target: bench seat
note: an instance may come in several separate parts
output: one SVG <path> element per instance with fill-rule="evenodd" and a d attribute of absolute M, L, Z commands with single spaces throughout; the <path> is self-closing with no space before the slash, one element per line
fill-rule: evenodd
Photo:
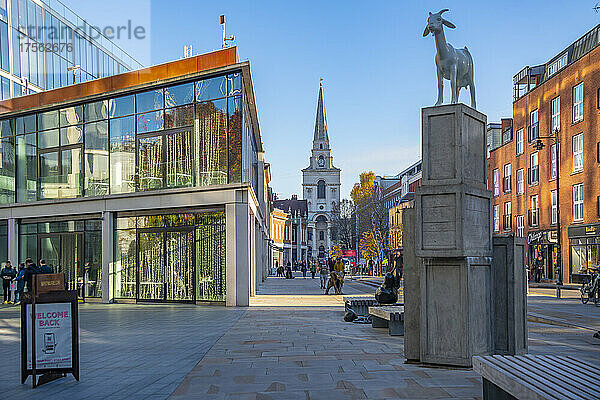
<path fill-rule="evenodd" d="M 371 316 L 372 322 L 372 327 L 377 328 L 388 328 L 391 336 L 404 336 L 404 305 L 390 305 L 388 306 L 373 306 L 368 308 L 369 315 Z"/>
<path fill-rule="evenodd" d="M 493 356 L 473 356 L 473 370 L 481 375 L 483 379 L 483 398 L 487 400 L 510 399 L 536 399 L 586 400 L 600 397 L 600 383 L 599 377 L 600 366 L 586 361 L 567 356 L 543 355 L 536 356 L 532 355 L 512 356 L 491 355 Z"/>

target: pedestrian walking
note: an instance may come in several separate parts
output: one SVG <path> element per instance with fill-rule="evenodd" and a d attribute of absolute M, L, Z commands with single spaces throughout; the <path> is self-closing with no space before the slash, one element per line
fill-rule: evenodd
<path fill-rule="evenodd" d="M 538 253 L 538 255 L 534 263 L 535 269 L 534 274 L 535 272 L 535 280 L 538 284 L 541 280 L 543 269 L 543 264 L 544 264 L 542 255 Z"/>
<path fill-rule="evenodd" d="M 301 271 L 303 275 L 303 278 L 306 278 L 307 268 L 305 264 L 303 262 L 301 266 Z"/>
<path fill-rule="evenodd" d="M 12 266 L 10 261 L 7 260 L 4 266 L 0 272 L 0 276 L 2 277 L 3 289 L 3 298 L 4 304 L 12 303 L 10 293 L 10 286 L 12 281 L 16 276 L 15 270 Z"/>
<path fill-rule="evenodd" d="M 317 270 L 316 266 L 314 262 L 311 262 L 311 271 L 312 279 L 316 278 L 315 277 L 315 275 Z"/>
<path fill-rule="evenodd" d="M 329 274 L 329 270 L 326 266 L 325 264 L 321 265 L 320 266 L 320 281 L 321 289 L 325 289 L 326 288 Z"/>

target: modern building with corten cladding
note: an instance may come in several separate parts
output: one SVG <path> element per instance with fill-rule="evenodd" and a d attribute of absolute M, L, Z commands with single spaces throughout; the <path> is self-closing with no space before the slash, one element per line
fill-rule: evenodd
<path fill-rule="evenodd" d="M 556 146 L 553 139 L 548 139 L 558 128 L 560 173 L 560 221 L 562 236 L 562 260 L 563 282 L 578 282 L 577 274 L 584 273 L 587 267 L 600 265 L 600 153 L 600 24 L 590 31 L 546 63 L 535 67 L 526 67 L 514 77 L 513 121 L 503 120 L 501 146 L 491 151 L 488 163 L 488 186 L 493 192 L 494 234 L 512 233 L 526 238 L 528 246 L 527 262 L 530 267 L 539 256 L 544 263 L 540 279 L 554 281 L 558 279 L 556 259 L 558 246 L 557 233 L 557 202 L 556 195 L 557 179 Z M 539 139 L 545 145 L 539 150 L 532 145 Z"/>
<path fill-rule="evenodd" d="M 269 251 L 268 166 L 265 162 L 257 115 L 249 62 L 237 62 L 236 47 L 88 82 L 0 102 L 0 138 L 2 149 L 0 168 L 0 243 L 14 265 L 26 258 L 45 259 L 54 270 L 65 274 L 67 284 L 86 300 L 109 302 L 177 302 L 216 303 L 245 306 L 260 280 L 266 276 L 270 259 Z"/>

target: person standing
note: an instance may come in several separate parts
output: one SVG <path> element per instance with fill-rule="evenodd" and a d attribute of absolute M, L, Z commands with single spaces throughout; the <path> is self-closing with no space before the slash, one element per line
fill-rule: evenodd
<path fill-rule="evenodd" d="M 543 268 L 543 264 L 544 264 L 542 255 L 539 252 L 538 255 L 536 259 L 534 264 L 535 266 L 535 280 L 538 284 L 541 280 Z"/>
<path fill-rule="evenodd" d="M 303 275 L 303 278 L 306 278 L 307 269 L 306 264 L 302 263 L 301 266 L 301 271 Z"/>
<path fill-rule="evenodd" d="M 45 259 L 41 259 L 40 262 L 39 269 L 39 273 L 44 274 L 53 274 L 54 272 L 52 268 L 47 265 Z"/>
<path fill-rule="evenodd" d="M 313 262 L 311 262 L 311 271 L 312 279 L 316 278 L 315 277 L 316 271 L 316 264 Z"/>
<path fill-rule="evenodd" d="M 16 276 L 15 270 L 12 267 L 11 262 L 7 260 L 4 266 L 0 272 L 0 276 L 2 277 L 3 289 L 3 296 L 4 304 L 12 303 L 10 293 L 10 285 L 12 281 Z"/>
<path fill-rule="evenodd" d="M 17 289 L 15 293 L 15 304 L 20 304 L 22 297 L 23 292 L 25 285 L 25 264 L 20 262 L 19 266 L 19 270 L 15 279 L 17 283 Z"/>

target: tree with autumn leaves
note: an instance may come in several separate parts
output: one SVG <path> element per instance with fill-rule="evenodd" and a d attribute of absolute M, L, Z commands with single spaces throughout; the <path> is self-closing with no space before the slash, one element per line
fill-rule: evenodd
<path fill-rule="evenodd" d="M 381 265 L 382 259 L 389 249 L 389 227 L 388 210 L 383 203 L 382 194 L 375 181 L 375 173 L 371 172 L 365 172 L 360 174 L 360 181 L 355 184 L 351 192 L 351 197 L 354 203 L 358 230 L 360 237 L 360 246 L 361 252 L 364 258 L 377 259 L 379 265 Z"/>

